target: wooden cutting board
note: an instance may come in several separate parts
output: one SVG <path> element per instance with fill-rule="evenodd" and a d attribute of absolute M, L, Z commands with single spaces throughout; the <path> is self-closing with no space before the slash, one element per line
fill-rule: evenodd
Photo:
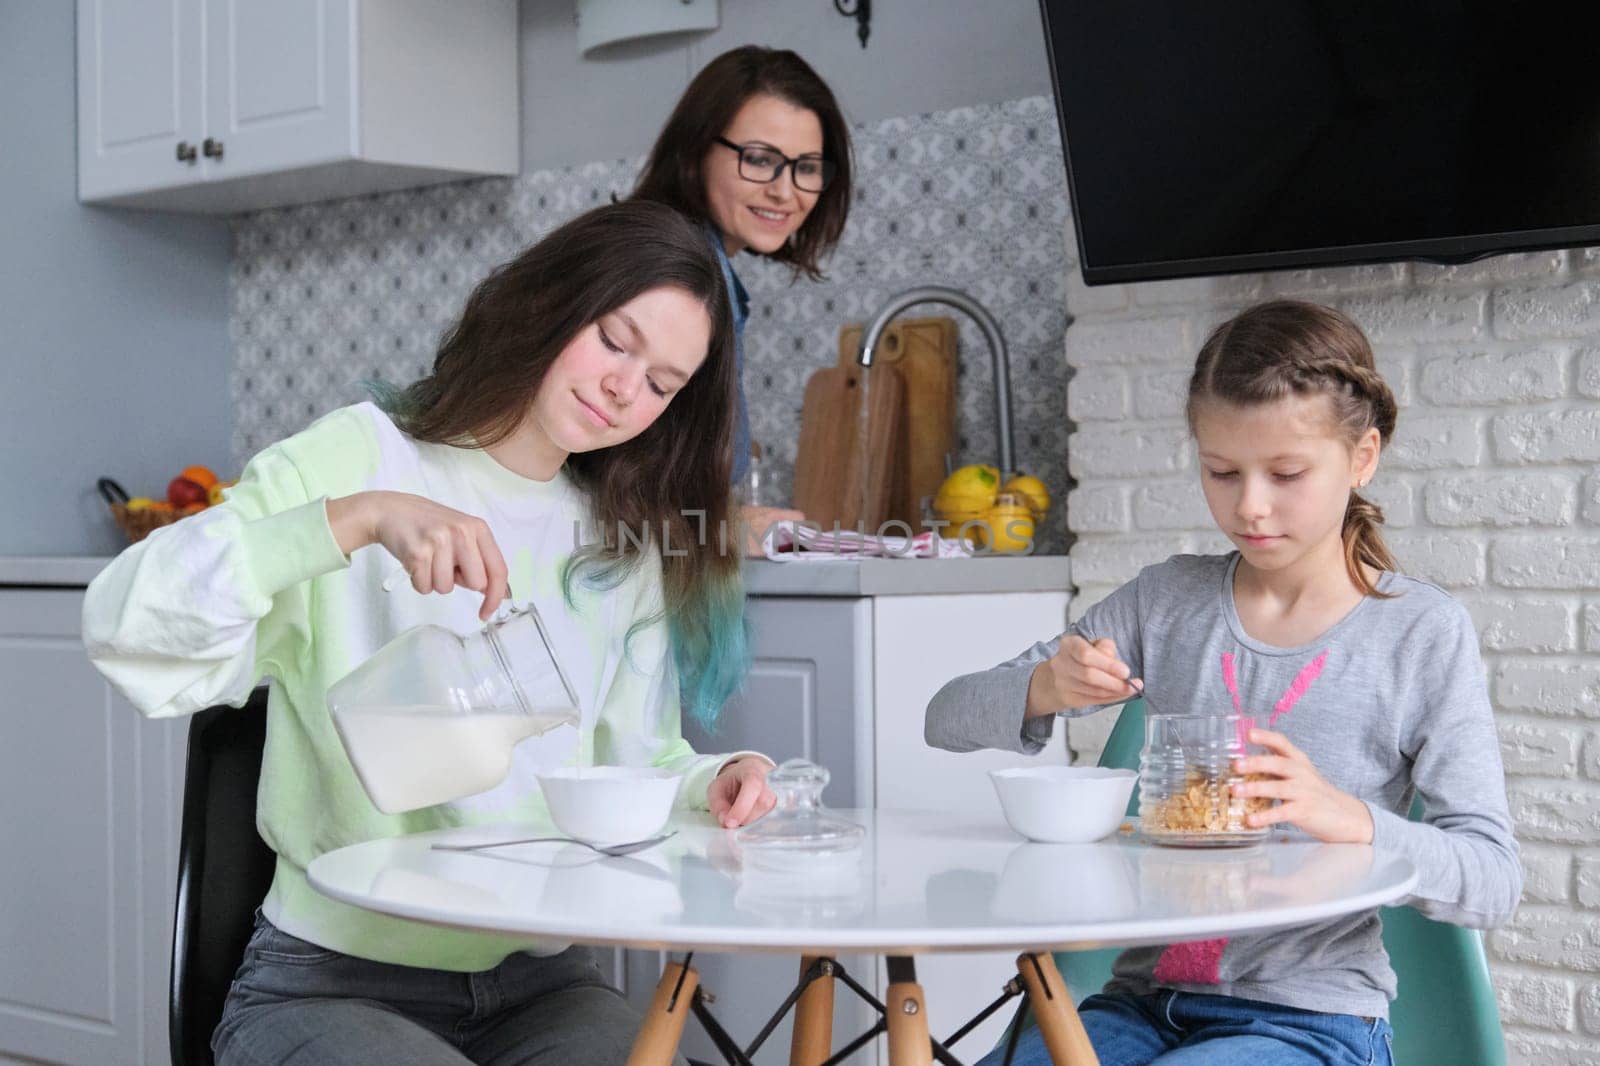
<path fill-rule="evenodd" d="M 956 431 L 956 378 L 959 336 L 956 321 L 947 315 L 894 321 L 884 330 L 874 354 L 874 367 L 893 366 L 901 372 L 906 399 L 904 417 L 906 443 L 903 470 L 897 475 L 898 487 L 889 505 L 890 515 L 921 528 L 921 499 L 934 495 L 946 476 L 945 456 L 958 450 Z M 846 325 L 840 332 L 838 365 L 842 368 L 855 366 L 863 325 Z"/>
<path fill-rule="evenodd" d="M 794 482 L 794 506 L 805 514 L 808 520 L 828 530 L 836 523 L 849 529 L 859 524 L 872 534 L 892 516 L 892 502 L 905 494 L 899 479 L 903 470 L 906 440 L 904 431 L 905 389 L 903 376 L 892 366 L 877 367 L 869 372 L 870 382 L 864 384 L 862 368 L 853 365 L 830 367 L 816 371 L 809 380 L 804 396 Z M 863 392 L 867 395 L 866 448 L 861 448 Z"/>

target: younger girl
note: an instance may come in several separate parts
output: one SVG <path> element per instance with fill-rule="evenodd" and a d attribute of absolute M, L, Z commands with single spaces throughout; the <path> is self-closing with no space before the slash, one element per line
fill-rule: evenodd
<path fill-rule="evenodd" d="M 717 531 L 727 519 L 735 367 L 722 271 L 697 225 L 660 204 L 631 203 L 600 208 L 565 225 L 482 282 L 442 344 L 431 375 L 378 405 L 344 407 L 255 457 L 225 503 L 160 531 L 123 553 L 89 588 L 83 621 L 91 659 L 145 714 L 165 718 L 244 699 L 264 676 L 272 677 L 257 826 L 278 857 L 275 876 L 213 1040 L 218 1063 L 623 1063 L 638 1021 L 584 948 L 430 926 L 339 904 L 308 887 L 305 867 L 320 854 L 350 843 L 450 826 L 526 818 L 542 809 L 534 774 L 555 765 L 614 763 L 669 767 L 685 774 L 684 796 L 735 827 L 771 807 L 763 756 L 696 756 L 680 735 L 680 691 L 693 714 L 709 720 L 741 679 L 745 653 L 738 555 L 719 550 Z M 579 698 L 582 724 L 519 743 L 508 781 L 460 801 L 388 817 L 369 802 L 338 739 L 325 704 L 328 687 L 406 628 L 429 622 L 468 632 L 509 594 L 539 607 Z"/>
<path fill-rule="evenodd" d="M 795 52 L 748 45 L 718 55 L 694 77 L 659 134 L 633 196 L 668 204 L 703 222 L 733 299 L 735 339 L 741 367 L 734 449 L 734 479 L 741 482 L 751 450 L 742 378 L 744 328 L 749 315 L 749 298 L 731 262 L 741 252 L 764 256 L 814 278 L 820 277 L 819 260 L 837 244 L 845 225 L 853 190 L 849 128 L 827 83 Z M 756 541 L 772 521 L 803 519 L 799 513 L 746 507 L 744 519 Z"/>
<path fill-rule="evenodd" d="M 1054 714 L 1084 714 L 1144 690 L 1150 713 L 1215 714 L 1232 710 L 1231 686 L 1245 709 L 1272 708 L 1299 678 L 1304 695 L 1247 739 L 1270 753 L 1240 760 L 1239 771 L 1263 778 L 1237 787 L 1240 794 L 1279 802 L 1248 817 L 1250 826 L 1287 825 L 1322 841 L 1368 843 L 1406 855 L 1422 874 L 1411 904 L 1431 918 L 1484 929 L 1507 920 L 1520 896 L 1521 871 L 1507 806 L 1498 743 L 1473 627 L 1466 610 L 1436 586 L 1399 575 L 1379 532 L 1380 511 L 1361 496 L 1395 427 L 1396 405 L 1360 329 L 1336 310 L 1279 300 L 1251 308 L 1214 330 L 1199 354 L 1190 384 L 1187 418 L 1197 445 L 1203 491 L 1216 524 L 1238 550 L 1220 556 L 1177 556 L 1142 573 L 1089 610 L 1061 636 L 989 671 L 955 679 L 936 694 L 927 711 L 926 739 L 951 751 L 989 747 L 1036 753 L 1050 734 Z M 1379 915 L 1368 912 L 1289 931 L 1123 952 L 1104 991 L 1081 1004 L 1081 1018 L 1103 1065 L 1223 1063 L 1389 1063 L 1387 1012 L 1397 986 L 1381 942 Z M 1018 1063 L 1049 1062 L 1036 1028 L 1023 1036 Z M 1405 818 L 1415 793 L 1426 806 L 1422 823 Z"/>

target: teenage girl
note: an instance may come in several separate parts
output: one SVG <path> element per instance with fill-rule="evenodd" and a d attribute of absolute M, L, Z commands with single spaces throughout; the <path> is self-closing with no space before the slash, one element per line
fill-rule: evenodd
<path fill-rule="evenodd" d="M 633 197 L 666 203 L 701 221 L 720 262 L 732 299 L 740 380 L 734 448 L 734 479 L 741 482 L 749 461 L 750 439 L 742 376 L 744 331 L 749 315 L 749 298 L 732 265 L 742 251 L 785 264 L 813 279 L 821 278 L 819 260 L 836 246 L 846 223 L 852 192 L 851 150 L 847 123 L 827 83 L 795 52 L 748 45 L 714 58 L 690 83 L 657 138 Z M 801 521 L 800 512 L 747 505 L 741 517 L 755 540 L 776 520 Z"/>
<path fill-rule="evenodd" d="M 1198 353 L 1186 413 L 1197 448 L 1203 492 L 1217 526 L 1237 549 L 1223 556 L 1178 556 L 1144 570 L 1055 638 L 996 668 L 947 683 L 927 707 L 926 739 L 951 751 L 991 747 L 1032 753 L 1042 748 L 1057 714 L 1080 715 L 1144 691 L 1149 713 L 1259 715 L 1247 739 L 1266 753 L 1240 759 L 1238 794 L 1277 802 L 1247 817 L 1250 826 L 1290 826 L 1317 840 L 1370 844 L 1404 854 L 1422 873 L 1410 905 L 1434 919 L 1483 929 L 1505 922 L 1519 901 L 1522 875 L 1505 793 L 1498 741 L 1473 625 L 1465 608 L 1436 586 L 1400 575 L 1380 534 L 1381 511 L 1361 496 L 1395 427 L 1396 405 L 1359 327 L 1334 309 L 1280 300 L 1248 309 L 1216 329 Z M 1112 982 L 1078 1008 L 1103 1066 L 1155 1063 L 1357 1064 L 1390 1063 L 1388 1005 L 1397 993 L 1375 910 L 1283 932 L 1126 951 L 1116 960 Z M 1036 1028 L 1022 1037 L 1017 1063 L 1048 1063 L 1043 1039 Z M 1415 795 L 1425 804 L 1422 822 L 1406 820 Z"/>
<path fill-rule="evenodd" d="M 426 925 L 341 904 L 311 889 L 304 870 L 316 856 L 351 843 L 450 826 L 524 819 L 542 810 L 535 773 L 559 765 L 650 764 L 684 773 L 683 800 L 736 827 L 771 808 L 762 755 L 697 756 L 679 732 L 682 711 L 709 720 L 741 679 L 746 653 L 738 557 L 715 534 L 728 517 L 736 365 L 723 274 L 698 224 L 657 203 L 633 202 L 600 208 L 563 226 L 480 283 L 442 343 L 430 375 L 383 400 L 340 409 L 255 457 L 224 503 L 165 528 L 124 552 L 89 587 L 84 616 L 87 649 L 95 663 L 145 715 L 170 718 L 220 703 L 241 704 L 264 677 L 272 678 L 256 822 L 278 865 L 213 1041 L 218 1063 L 622 1064 L 639 1021 L 584 947 Z M 338 739 L 325 702 L 328 687 L 402 631 L 429 622 L 466 633 L 496 610 L 509 588 L 541 610 L 578 696 L 582 722 L 518 744 L 507 782 L 467 799 L 391 817 L 370 803 Z"/>

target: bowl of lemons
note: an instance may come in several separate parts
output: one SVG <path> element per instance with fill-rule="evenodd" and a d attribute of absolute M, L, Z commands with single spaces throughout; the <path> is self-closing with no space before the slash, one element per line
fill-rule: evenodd
<path fill-rule="evenodd" d="M 935 515 L 948 524 L 946 536 L 963 538 L 989 552 L 1008 554 L 1026 554 L 1032 550 L 1035 530 L 1044 520 L 1051 504 L 1050 493 L 1040 478 L 1019 473 L 1004 481 L 997 467 L 984 464 L 969 464 L 952 471 L 931 501 Z"/>

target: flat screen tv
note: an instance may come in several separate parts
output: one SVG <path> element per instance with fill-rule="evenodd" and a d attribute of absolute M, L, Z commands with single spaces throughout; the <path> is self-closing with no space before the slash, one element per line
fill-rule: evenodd
<path fill-rule="evenodd" d="M 1457 264 L 1496 253 L 1600 244 L 1600 3 L 1525 0 L 1041 0 L 1083 275 L 1088 284 L 1409 259 Z"/>

